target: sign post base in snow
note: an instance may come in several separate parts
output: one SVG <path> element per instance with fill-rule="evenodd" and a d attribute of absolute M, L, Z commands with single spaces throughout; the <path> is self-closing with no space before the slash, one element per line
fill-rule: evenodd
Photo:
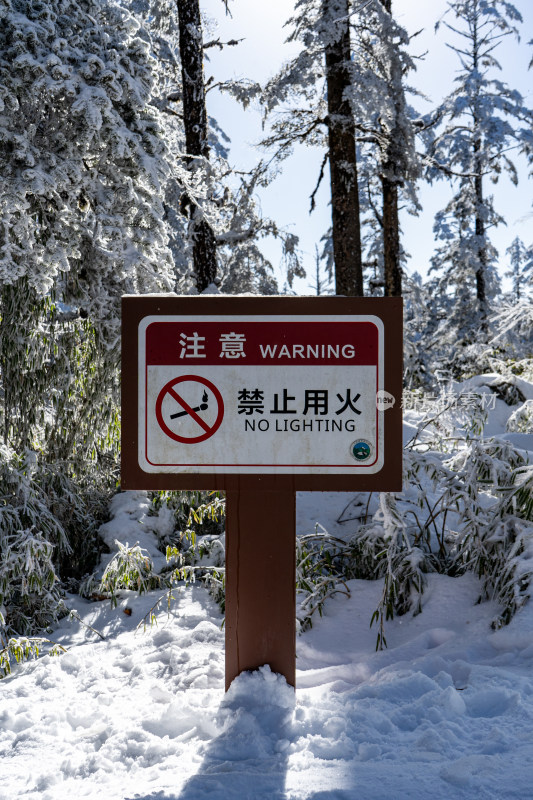
<path fill-rule="evenodd" d="M 257 669 L 267 663 L 273 671 L 284 675 L 290 685 L 295 686 L 295 504 L 296 496 L 290 486 L 284 490 L 248 490 L 227 492 L 226 527 L 226 690 L 237 675 L 244 671 Z"/>
<path fill-rule="evenodd" d="M 295 684 L 295 491 L 396 491 L 401 489 L 402 302 L 400 298 L 320 298 L 146 295 L 123 297 L 122 404 L 122 489 L 213 489 L 226 491 L 226 686 L 240 672 L 266 664 Z"/>

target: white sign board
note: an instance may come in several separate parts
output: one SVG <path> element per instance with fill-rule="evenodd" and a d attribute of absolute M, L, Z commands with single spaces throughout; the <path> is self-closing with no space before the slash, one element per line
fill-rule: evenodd
<path fill-rule="evenodd" d="M 377 473 L 383 466 L 383 418 L 387 401 L 383 386 L 384 326 L 380 317 L 370 315 L 346 316 L 303 316 L 268 315 L 254 316 L 148 316 L 141 320 L 138 330 L 139 378 L 138 465 L 146 473 L 365 474 Z"/>

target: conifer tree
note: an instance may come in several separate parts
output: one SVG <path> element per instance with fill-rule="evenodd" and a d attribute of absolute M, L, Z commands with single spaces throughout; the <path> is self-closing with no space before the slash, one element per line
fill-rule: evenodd
<path fill-rule="evenodd" d="M 227 92 L 246 108 L 257 94 L 258 86 L 250 81 L 216 81 L 207 71 L 209 60 L 203 55 L 212 47 L 237 46 L 238 40 L 204 42 L 199 1 L 194 0 L 132 0 L 132 6 L 149 37 L 157 79 L 154 84 L 150 101 L 157 113 L 167 147 L 166 164 L 167 179 L 163 188 L 165 215 L 175 269 L 175 289 L 179 294 L 205 290 L 213 282 L 225 293 L 248 291 L 270 294 L 278 290 L 271 266 L 258 245 L 262 237 L 271 235 L 281 240 L 287 261 L 289 283 L 301 270 L 294 246 L 294 237 L 263 216 L 255 196 L 258 188 L 268 180 L 267 171 L 261 162 L 247 173 L 235 171 L 228 161 L 229 139 L 209 112 L 207 94 L 209 88 Z"/>
<path fill-rule="evenodd" d="M 350 16 L 353 10 L 351 0 L 299 0 L 295 7 L 295 15 L 287 23 L 293 28 L 288 40 L 302 42 L 301 52 L 266 86 L 262 98 L 267 116 L 276 111 L 271 127 L 271 134 L 263 141 L 266 146 L 275 148 L 275 158 L 281 160 L 289 155 L 295 144 L 318 145 L 326 149 L 326 155 L 320 172 L 319 183 L 322 178 L 326 159 L 330 167 L 332 219 L 332 250 L 335 268 L 335 293 L 355 296 L 363 294 L 359 198 L 354 120 L 350 108 L 349 91 L 353 78 L 351 64 L 351 37 Z M 288 111 L 283 108 L 285 103 L 289 106 Z"/>
<path fill-rule="evenodd" d="M 183 106 L 183 119 L 185 134 L 186 160 L 189 169 L 194 173 L 198 159 L 209 160 L 208 125 L 203 67 L 203 38 L 199 4 L 199 0 L 177 0 L 179 24 L 179 48 L 181 61 Z M 202 214 L 201 208 L 185 194 L 181 198 L 182 210 L 189 215 L 193 245 L 193 257 L 198 291 L 202 292 L 215 280 L 217 271 L 215 234 L 211 226 Z"/>
<path fill-rule="evenodd" d="M 57 573 L 82 573 L 95 546 L 95 532 L 106 491 L 116 487 L 121 294 L 166 290 L 172 286 L 172 266 L 161 199 L 166 159 L 155 108 L 149 106 L 154 69 L 147 40 L 133 16 L 115 0 L 3 0 L 0 9 L 0 285 L 0 471 L 3 501 L 0 529 L 0 624 L 26 632 L 51 621 L 58 611 Z"/>
<path fill-rule="evenodd" d="M 497 290 L 498 280 L 495 268 L 496 252 L 490 241 L 489 230 L 505 221 L 496 210 L 493 197 L 486 192 L 487 177 L 496 182 L 504 170 L 515 184 L 518 179 L 516 168 L 507 152 L 519 143 L 520 134 L 519 123 L 531 117 L 520 93 L 497 78 L 497 71 L 501 69 L 495 51 L 503 37 L 517 36 L 521 16 L 512 4 L 503 0 L 454 0 L 448 3 L 448 12 L 442 23 L 460 41 L 449 45 L 459 58 L 461 69 L 455 80 L 456 87 L 436 112 L 443 123 L 434 141 L 431 154 L 434 162 L 429 177 L 451 176 L 454 186 L 454 197 L 435 220 L 435 234 L 440 243 L 433 261 L 433 268 L 441 272 L 440 291 L 454 290 L 462 305 L 461 316 L 465 325 L 472 328 L 479 324 L 485 329 L 490 300 Z"/>
<path fill-rule="evenodd" d="M 408 200 L 412 209 L 416 209 L 414 186 L 420 170 L 414 144 L 416 127 L 406 99 L 405 74 L 415 66 L 405 50 L 410 37 L 393 19 L 390 0 L 369 0 L 363 3 L 345 0 L 320 3 L 316 0 L 301 0 L 296 6 L 296 14 L 289 22 L 294 30 L 289 39 L 302 41 L 302 52 L 267 85 L 264 95 L 267 114 L 276 109 L 271 135 L 265 140 L 283 159 L 297 142 L 327 147 L 327 154 L 321 169 L 320 182 L 327 158 L 330 168 L 332 195 L 332 248 L 336 274 L 342 272 L 342 246 L 353 250 L 355 238 L 368 248 L 365 262 L 384 273 L 371 276 L 371 292 L 382 286 L 386 295 L 401 295 L 401 271 L 402 251 L 400 239 L 399 212 L 400 197 Z M 342 170 L 352 173 L 350 188 L 341 180 Z M 358 233 L 353 232 L 344 220 L 357 218 Z M 363 259 L 357 254 L 357 269 L 362 278 Z M 358 198 L 349 200 L 357 184 Z M 336 198 L 339 202 L 340 215 L 336 217 Z"/>
<path fill-rule="evenodd" d="M 402 294 L 402 253 L 399 216 L 399 205 L 402 198 L 408 202 L 412 211 L 416 212 L 418 208 L 415 193 L 415 184 L 420 172 L 420 163 L 415 147 L 416 126 L 413 112 L 406 100 L 405 76 L 416 67 L 407 52 L 410 37 L 394 18 L 391 0 L 370 0 L 354 19 L 354 77 L 351 93 L 355 123 L 361 140 L 370 146 L 369 161 L 375 164 L 374 173 L 380 183 L 380 210 L 370 195 L 375 192 L 372 179 L 367 180 L 369 200 L 381 230 L 380 242 L 383 252 L 383 282 L 385 296 L 398 296 Z"/>
<path fill-rule="evenodd" d="M 318 30 L 324 44 L 325 69 L 327 100 L 328 159 L 330 171 L 333 245 L 335 268 L 336 294 L 349 295 L 363 295 L 363 290 L 359 197 L 355 135 L 355 127 L 348 98 L 352 77 L 350 67 L 351 58 L 350 5 L 348 0 L 324 0 Z"/>
<path fill-rule="evenodd" d="M 525 283 L 525 275 L 524 266 L 526 266 L 528 259 L 528 252 L 521 239 L 517 235 L 505 253 L 509 256 L 510 269 L 505 273 L 505 277 L 511 278 L 512 284 L 512 297 L 515 302 L 519 302 L 523 294 L 523 287 Z"/>

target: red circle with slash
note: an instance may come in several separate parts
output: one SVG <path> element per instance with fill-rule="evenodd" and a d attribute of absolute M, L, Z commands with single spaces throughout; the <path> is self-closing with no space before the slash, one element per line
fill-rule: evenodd
<path fill-rule="evenodd" d="M 164 433 L 177 442 L 187 444 L 199 443 L 211 437 L 221 425 L 224 414 L 224 407 L 222 395 L 215 385 L 203 377 L 192 375 L 186 375 L 173 379 L 163 386 L 157 398 L 155 408 L 157 421 Z M 209 426 L 185 400 L 179 394 L 174 387 L 186 381 L 197 382 L 211 391 L 215 398 L 218 408 L 218 413 L 214 424 Z M 182 415 L 188 415 L 204 430 L 204 434 L 194 437 L 186 437 L 178 435 L 168 427 L 163 418 L 162 409 L 162 403 L 168 393 L 184 410 Z"/>

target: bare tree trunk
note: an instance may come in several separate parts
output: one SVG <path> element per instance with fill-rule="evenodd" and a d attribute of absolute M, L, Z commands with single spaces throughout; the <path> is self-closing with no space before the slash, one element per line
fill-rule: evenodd
<path fill-rule="evenodd" d="M 382 180 L 383 212 L 384 271 L 384 296 L 402 296 L 402 277 L 400 261 L 400 247 L 398 205 L 398 184 L 383 175 Z"/>
<path fill-rule="evenodd" d="M 395 140 L 395 133 L 394 128 L 391 133 L 391 141 L 387 161 L 384 165 L 382 181 L 383 221 L 384 263 L 384 296 L 402 296 L 402 276 L 400 260 L 400 246 L 398 196 L 398 182 L 388 177 L 398 171 L 398 164 L 394 164 Z M 400 63 L 393 57 L 391 65 L 391 76 L 393 85 L 401 86 Z M 403 96 L 399 96 L 394 98 L 397 119 L 400 113 L 400 104 L 404 102 Z M 380 0 L 388 14 L 392 14 L 392 0 Z"/>
<path fill-rule="evenodd" d="M 487 304 L 486 289 L 486 275 L 488 263 L 487 245 L 485 239 L 485 224 L 482 215 L 482 210 L 484 202 L 483 191 L 482 166 L 479 154 L 481 147 L 481 142 L 479 137 L 477 109 L 474 109 L 474 130 L 475 138 L 473 143 L 475 176 L 474 181 L 474 187 L 476 203 L 475 212 L 475 232 L 477 241 L 478 259 L 478 266 L 475 273 L 476 285 L 476 293 L 481 320 L 482 330 L 486 333 Z M 477 72 L 479 65 L 478 27 L 476 22 L 473 32 L 473 69 Z"/>
<path fill-rule="evenodd" d="M 487 254 L 487 248 L 485 243 L 485 226 L 484 221 L 481 215 L 481 210 L 483 203 L 483 187 L 481 174 L 477 173 L 474 179 L 476 202 L 475 229 L 476 237 L 478 241 L 478 260 L 479 264 L 475 274 L 476 282 L 476 294 L 483 325 L 487 315 L 486 274 L 488 261 Z"/>
<path fill-rule="evenodd" d="M 363 276 L 361 250 L 360 221 L 355 131 L 352 113 L 346 94 L 350 86 L 350 76 L 349 65 L 351 56 L 348 0 L 324 0 L 323 12 L 328 34 L 334 29 L 338 32 L 333 41 L 326 44 L 325 53 L 328 106 L 328 128 L 334 257 L 336 282 L 336 295 L 363 296 Z"/>
<path fill-rule="evenodd" d="M 179 27 L 179 44 L 182 73 L 184 126 L 189 169 L 195 169 L 195 157 L 209 158 L 208 137 L 208 128 L 203 67 L 203 39 L 199 4 L 199 0 L 177 0 Z M 182 207 L 188 209 L 190 217 L 190 229 L 193 241 L 193 260 L 198 292 L 203 291 L 216 278 L 216 244 L 215 235 L 211 227 L 204 217 L 201 209 L 189 197 Z"/>

